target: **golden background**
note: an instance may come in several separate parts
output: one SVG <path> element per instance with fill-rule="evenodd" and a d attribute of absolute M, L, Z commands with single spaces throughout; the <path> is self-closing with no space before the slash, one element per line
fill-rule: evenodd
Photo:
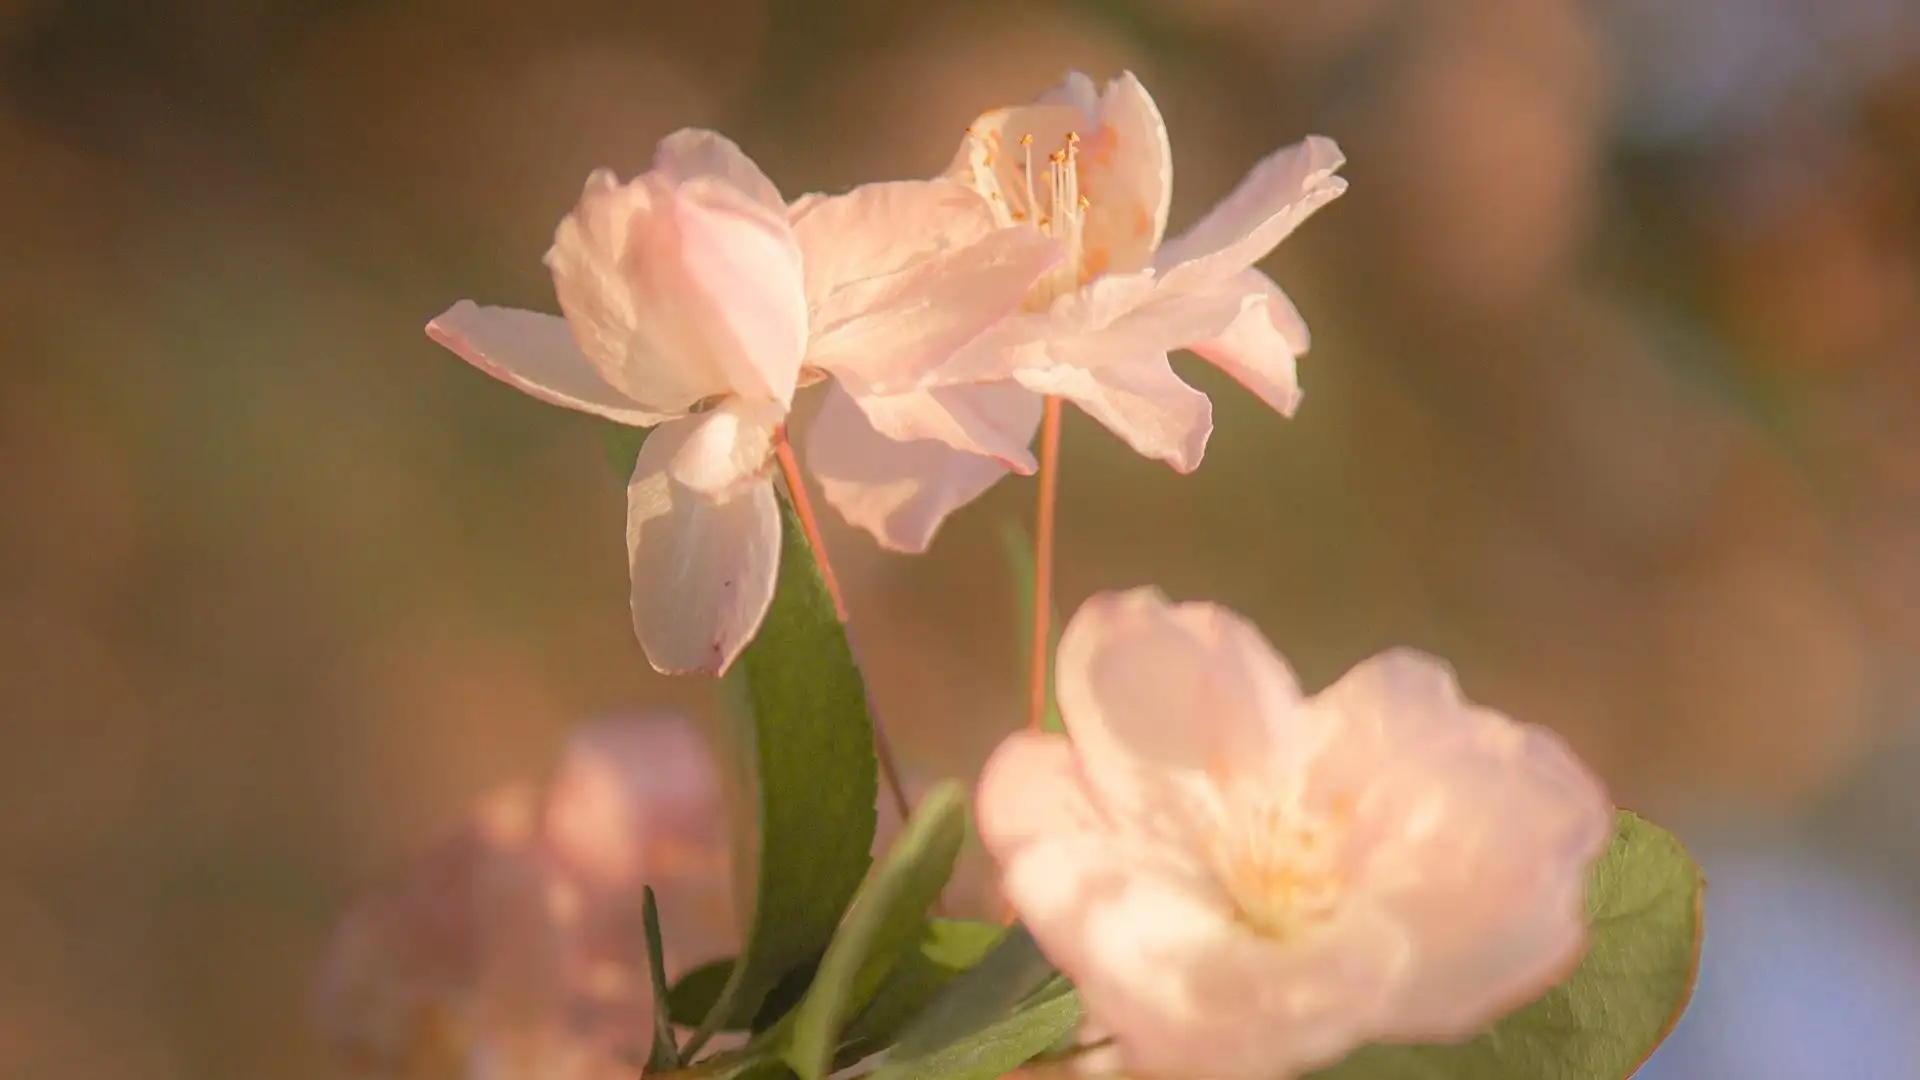
<path fill-rule="evenodd" d="M 1070 412 L 1064 453 L 1060 603 L 1142 582 L 1251 613 L 1315 688 L 1377 648 L 1414 643 L 1454 660 L 1472 697 L 1564 732 L 1631 805 L 1699 838 L 1752 834 L 1819 850 L 1827 871 L 1868 874 L 1913 931 L 1920 899 L 1920 742 L 1913 724 L 1920 617 L 1920 10 L 1896 0 L 1297 0 L 665 2 L 0 0 L 0 933 L 0 1077 L 150 1080 L 325 1076 L 305 1010 L 317 954 L 340 907 L 493 783 L 543 774 L 569 724 L 650 703 L 709 708 L 709 686 L 651 675 L 627 624 L 621 494 L 594 421 L 537 404 L 467 368 L 423 336 L 424 321 L 459 297 L 552 310 L 541 254 L 593 166 L 636 172 L 670 129 L 715 126 L 737 138 L 789 194 L 938 171 L 977 111 L 1024 101 L 1071 69 L 1138 72 L 1168 117 L 1176 166 L 1174 229 L 1194 220 L 1262 154 L 1314 131 L 1340 140 L 1352 187 L 1266 263 L 1314 328 L 1299 417 L 1285 422 L 1189 356 L 1181 369 L 1215 396 L 1218 428 L 1200 472 L 1180 478 Z M 1000 527 L 1031 512 L 1032 481 L 1014 479 L 951 523 L 924 558 L 888 557 L 844 526 L 831 530 L 877 698 L 921 774 L 965 773 L 1019 717 L 1023 676 Z"/>

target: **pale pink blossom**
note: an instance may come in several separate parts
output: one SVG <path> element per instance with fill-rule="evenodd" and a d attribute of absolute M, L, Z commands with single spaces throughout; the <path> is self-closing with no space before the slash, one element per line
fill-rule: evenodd
<path fill-rule="evenodd" d="M 370 1080 L 603 1080 L 631 1076 L 651 1044 L 652 1001 L 641 911 L 643 887 L 652 885 L 660 902 L 669 975 L 730 953 L 738 941 L 721 793 L 712 757 L 692 727 L 674 716 L 599 721 L 576 732 L 545 796 L 526 784 L 508 784 L 480 799 L 462 824 L 419 854 L 399 875 L 361 899 L 342 919 L 325 956 L 316 1004 L 321 1032 L 349 1075 Z"/>
<path fill-rule="evenodd" d="M 1300 399 L 1294 362 L 1310 346 L 1306 325 L 1287 296 L 1255 265 L 1312 213 L 1346 190 L 1336 143 L 1316 135 L 1259 161 L 1234 191 L 1187 231 L 1164 241 L 1172 181 L 1170 143 L 1158 108 L 1134 75 L 1124 74 L 1101 91 L 1078 71 L 1030 105 L 987 112 L 973 124 L 946 175 L 987 195 L 1002 223 L 1032 226 L 1063 243 L 1067 257 L 1030 290 L 1023 310 L 982 336 L 918 385 L 894 381 L 867 386 L 894 401 L 825 413 L 810 436 L 810 458 L 835 506 L 891 548 L 921 551 L 946 515 L 990 487 L 1031 440 L 1040 418 L 1039 393 L 1072 401 L 1139 452 L 1187 473 L 1199 465 L 1212 428 L 1210 400 L 1175 375 L 1167 353 L 1187 347 L 1222 369 L 1283 415 L 1291 415 Z M 948 437 L 954 427 L 992 434 L 977 440 L 993 450 L 984 461 L 953 449 L 980 451 Z M 924 441 L 911 455 L 876 453 L 882 438 Z M 906 418 L 882 427 L 873 419 L 891 412 Z"/>
<path fill-rule="evenodd" d="M 1068 735 L 1016 733 L 988 761 L 977 792 L 980 835 L 1001 868 L 1003 889 L 1046 953 L 1080 990 L 1091 1023 L 1116 1037 L 1118 1067 L 1131 1075 L 1251 1080 L 1294 1077 L 1372 1041 L 1451 1041 L 1469 1037 L 1566 977 L 1585 951 L 1585 875 L 1609 838 L 1613 810 L 1601 784 L 1555 735 L 1466 702 L 1446 664 L 1408 649 L 1369 658 L 1321 693 L 1304 697 L 1287 665 L 1247 621 L 1213 604 L 1170 604 L 1157 590 L 1142 589 L 1092 598 L 1065 629 L 1057 657 L 1057 692 Z"/>
<path fill-rule="evenodd" d="M 715 133 L 689 129 L 662 140 L 650 171 L 623 185 L 606 169 L 593 174 L 546 256 L 564 317 L 460 302 L 428 324 L 429 336 L 483 370 L 541 400 L 632 426 L 656 427 L 642 447 L 628 489 L 628 545 L 635 630 L 654 668 L 669 673 L 722 673 L 756 632 L 771 600 L 777 573 L 780 519 L 770 476 L 775 446 L 799 387 L 832 376 L 858 411 L 874 403 L 868 421 L 882 430 L 927 428 L 875 388 L 916 384 L 1008 313 L 1061 256 L 1059 244 L 1032 231 L 1001 225 L 981 194 L 949 180 L 872 184 L 838 196 L 808 195 L 788 207 L 771 181 L 734 144 Z M 1032 470 L 1025 442 L 947 426 L 943 434 L 960 451 L 988 455 L 1008 469 Z"/>

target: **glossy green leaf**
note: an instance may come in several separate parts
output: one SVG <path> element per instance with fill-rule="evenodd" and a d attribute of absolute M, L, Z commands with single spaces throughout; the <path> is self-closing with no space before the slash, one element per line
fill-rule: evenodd
<path fill-rule="evenodd" d="M 753 856 L 753 915 L 729 978 L 685 1052 L 691 1054 L 713 1033 L 745 1013 L 755 1013 L 771 989 L 789 972 L 819 959 L 868 870 L 876 820 L 877 764 L 863 683 L 811 553 L 791 509 L 785 504 L 778 590 L 759 632 L 721 682 L 734 707 L 726 711 L 722 742 L 736 784 L 758 821 L 736 844 L 736 852 Z"/>
<path fill-rule="evenodd" d="M 783 1056 L 803 1080 L 820 1080 L 829 1072 L 846 1020 L 865 1006 L 917 938 L 928 912 L 949 880 L 966 833 L 966 793 L 963 785 L 950 781 L 929 790 L 856 897 L 819 966 L 809 989 L 795 1010 Z"/>
<path fill-rule="evenodd" d="M 1024 679 L 1030 665 L 1033 611 L 1037 580 L 1032 540 L 1018 524 L 1008 520 L 1002 525 L 1001 535 L 1004 552 L 1015 577 L 1018 606 L 1018 624 L 1020 628 L 1016 639 L 1021 643 L 1020 663 Z M 1049 629 L 1046 709 L 1043 715 L 1043 730 L 1053 732 L 1063 731 L 1063 725 L 1053 687 L 1053 659 L 1057 651 L 1062 626 L 1057 606 L 1050 604 L 1048 625 Z"/>
<path fill-rule="evenodd" d="M 1458 1045 L 1376 1046 L 1365 1048 L 1337 1066 L 1313 1074 L 1312 1080 L 1623 1080 L 1639 1068 L 1676 1023 L 1689 998 L 1697 971 L 1705 882 L 1698 867 L 1673 836 L 1627 811 L 1620 811 L 1611 845 L 1593 871 L 1587 900 L 1594 933 L 1588 955 L 1569 980 L 1473 1040 Z"/>
<path fill-rule="evenodd" d="M 907 1053 L 902 1046 L 896 1046 L 873 1075 L 873 1080 L 997 1080 L 1039 1055 L 1053 1049 L 1077 1028 L 1083 1015 L 1078 995 L 1068 993 L 1048 998 L 987 1025 L 956 1040 L 919 1053 Z"/>

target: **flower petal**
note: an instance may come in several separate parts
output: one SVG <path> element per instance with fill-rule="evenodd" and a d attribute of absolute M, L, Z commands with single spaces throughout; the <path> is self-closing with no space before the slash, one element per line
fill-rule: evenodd
<path fill-rule="evenodd" d="M 553 276 L 557 299 L 583 355 L 607 382 L 644 407 L 662 414 L 681 415 L 700 400 L 729 390 L 724 374 L 711 364 L 698 343 L 682 349 L 679 339 L 689 336 L 676 326 L 659 326 L 629 278 L 626 264 L 634 235 L 649 230 L 658 212 L 654 187 L 641 180 L 621 185 L 610 170 L 601 169 L 588 176 L 579 204 L 560 222 L 545 260 Z"/>
<path fill-rule="evenodd" d="M 1405 927 L 1417 957 L 1398 990 L 1381 1034 L 1404 1040 L 1464 1038 L 1537 996 L 1565 977 L 1586 948 L 1585 886 L 1588 869 L 1610 837 L 1614 810 L 1603 786 L 1554 734 L 1467 704 L 1444 663 L 1411 650 L 1392 650 L 1360 664 L 1305 708 L 1332 737 L 1308 776 L 1323 794 L 1342 790 L 1356 807 L 1353 829 L 1360 852 L 1353 888 L 1369 903 Z"/>
<path fill-rule="evenodd" d="M 1055 365 L 1023 369 L 1014 373 L 1020 384 L 1038 393 L 1049 394 L 1071 400 L 1140 454 L 1167 462 L 1177 471 L 1186 474 L 1199 466 L 1212 430 L 1211 400 L 1179 379 L 1164 354 L 1107 363 L 1092 369 Z"/>
<path fill-rule="evenodd" d="M 897 395 L 863 395 L 849 391 L 849 397 L 879 434 L 898 443 L 932 440 L 964 453 L 988 457 L 1007 470 L 1029 476 L 1038 467 L 1029 449 L 1040 422 L 1043 405 L 1039 396 L 1013 381 L 938 387 Z"/>
<path fill-rule="evenodd" d="M 1172 157 L 1167 128 L 1155 102 L 1132 72 L 1124 72 L 1108 84 L 1099 101 L 1097 125 L 1091 137 L 1082 143 L 1079 154 L 1080 186 L 1089 201 L 1085 211 L 1089 253 L 1100 261 L 1089 269 L 1099 272 L 1125 272 L 1150 266 L 1166 228 L 1172 192 Z"/>
<path fill-rule="evenodd" d="M 1296 358 L 1307 350 L 1309 340 L 1305 324 L 1288 297 L 1262 271 L 1252 267 L 1226 282 L 1221 291 L 1256 298 L 1220 336 L 1190 345 L 1193 351 L 1238 381 L 1283 416 L 1292 416 L 1302 397 L 1297 378 Z"/>
<path fill-rule="evenodd" d="M 670 463 L 668 472 L 672 479 L 709 498 L 724 500 L 763 480 L 772 459 L 775 434 L 786 417 L 786 410 L 775 402 L 732 399 L 720 408 L 691 419 L 693 429 Z"/>
<path fill-rule="evenodd" d="M 811 200 L 795 215 L 794 228 L 806 258 L 813 333 L 807 361 L 864 392 L 895 392 L 915 387 L 963 346 L 1018 308 L 1033 285 L 1064 256 L 1060 245 L 1031 228 L 997 228 L 985 199 L 960 185 L 944 181 L 868 184 L 845 195 Z"/>
<path fill-rule="evenodd" d="M 1123 1073 L 1175 1077 L 1269 1080 L 1334 1060 L 1358 1044 L 1407 949 L 1397 928 L 1363 910 L 1307 939 L 1283 944 L 1258 937 L 1235 920 L 1231 906 L 1204 875 L 1192 873 L 1180 846 L 1162 846 L 1107 820 L 1087 791 L 1083 742 L 1022 731 L 1005 740 L 984 766 L 976 799 L 982 842 L 1002 867 L 1002 889 L 1049 959 L 1072 980 L 1086 1007 L 1090 1025 L 1113 1034 L 1120 1047 Z"/>
<path fill-rule="evenodd" d="M 653 168 L 680 183 L 699 177 L 715 177 L 723 180 L 775 214 L 785 217 L 787 207 L 776 186 L 754 162 L 731 139 L 710 130 L 687 128 L 670 134 L 656 144 Z"/>
<path fill-rule="evenodd" d="M 711 500 L 671 478 L 668 466 L 693 433 L 698 421 L 680 420 L 658 427 L 643 446 L 628 488 L 628 540 L 634 627 L 652 666 L 666 674 L 723 674 L 757 631 L 771 601 L 776 580 L 781 523 L 771 483 L 754 484 L 727 500 Z"/>
<path fill-rule="evenodd" d="M 582 350 L 606 380 L 641 405 L 663 413 L 684 414 L 705 398 L 729 393 L 790 403 L 805 345 L 807 325 L 799 251 L 783 218 L 724 181 L 703 176 L 679 185 L 659 172 L 621 186 L 603 169 L 590 178 L 579 206 L 561 223 L 547 257 L 559 299 Z"/>
<path fill-rule="evenodd" d="M 977 498 L 1008 472 L 1005 466 L 990 458 L 955 450 L 943 442 L 927 440 L 900 442 L 882 436 L 843 389 L 831 388 L 807 438 L 807 465 L 820 483 L 825 498 L 850 523 L 869 532 L 884 548 L 907 553 L 925 552 L 946 516 Z"/>
<path fill-rule="evenodd" d="M 609 384 L 581 352 L 566 319 L 542 313 L 502 307 L 483 307 L 464 299 L 426 324 L 427 336 L 482 371 L 541 400 L 631 426 L 648 427 L 672 417 L 643 407 Z"/>
<path fill-rule="evenodd" d="M 1281 726 L 1296 710 L 1301 693 L 1288 666 L 1253 626 L 1231 611 L 1211 604 L 1172 604 L 1155 588 L 1139 588 L 1094 596 L 1081 606 L 1063 632 L 1056 660 L 1056 689 L 1064 721 L 1100 803 L 1112 814 L 1134 821 L 1166 817 L 1184 829 L 1189 807 L 1197 813 L 1222 781 L 1301 754 L 1300 733 Z"/>
<path fill-rule="evenodd" d="M 788 211 L 791 226 L 805 257 L 806 291 L 817 325 L 827 325 L 860 313 L 857 305 L 834 306 L 832 296 L 846 286 L 902 270 L 936 253 L 968 246 L 999 230 L 986 199 L 961 183 L 945 180 L 867 183 L 841 195 L 809 194 L 796 201 Z"/>
<path fill-rule="evenodd" d="M 1256 164 L 1237 188 L 1194 227 L 1163 244 L 1154 261 L 1170 288 L 1198 288 L 1224 281 L 1262 259 L 1314 211 L 1346 191 L 1346 180 L 1334 174 L 1346 160 L 1335 142 L 1322 136 L 1311 136 L 1299 143 L 1282 149 Z"/>

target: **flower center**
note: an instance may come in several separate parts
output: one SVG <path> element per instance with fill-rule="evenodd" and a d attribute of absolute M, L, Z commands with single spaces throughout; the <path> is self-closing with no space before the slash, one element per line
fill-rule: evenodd
<path fill-rule="evenodd" d="M 1345 814 L 1315 815 L 1295 803 L 1261 800 L 1227 821 L 1215 836 L 1211 849 L 1214 865 L 1243 922 L 1258 933 L 1275 940 L 1287 940 L 1331 918 L 1346 891 L 1339 858 Z"/>
<path fill-rule="evenodd" d="M 1027 310 L 1043 310 L 1057 297 L 1077 290 L 1095 271 L 1088 256 L 1086 230 L 1089 199 L 1082 190 L 1079 163 L 1080 134 L 1068 130 L 1059 147 L 1046 154 L 1042 162 L 1036 163 L 1033 134 L 1021 135 L 1019 153 L 999 166 L 993 161 L 999 140 L 989 137 L 984 144 L 990 198 L 1001 210 L 1006 224 L 1027 223 L 1061 242 L 1065 250 L 1065 260 L 1036 285 L 1024 303 Z"/>

